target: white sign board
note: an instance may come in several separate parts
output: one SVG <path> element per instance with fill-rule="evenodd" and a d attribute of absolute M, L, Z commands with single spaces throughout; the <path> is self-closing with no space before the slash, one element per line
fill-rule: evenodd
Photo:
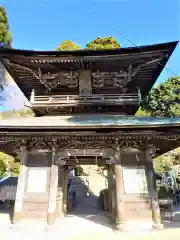
<path fill-rule="evenodd" d="M 146 170 L 142 168 L 134 169 L 128 169 L 124 168 L 123 171 L 123 175 L 124 187 L 125 193 L 130 194 L 141 194 L 148 193 L 147 184 L 146 176 L 145 171 Z"/>
<path fill-rule="evenodd" d="M 27 192 L 38 193 L 42 193 L 46 192 L 47 180 L 47 174 L 46 170 L 41 169 L 37 170 L 34 169 L 29 171 L 28 181 L 27 188 Z"/>

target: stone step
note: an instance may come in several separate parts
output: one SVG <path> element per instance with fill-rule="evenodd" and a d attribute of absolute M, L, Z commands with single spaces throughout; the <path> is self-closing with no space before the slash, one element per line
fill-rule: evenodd
<path fill-rule="evenodd" d="M 38 211 L 37 209 L 35 210 L 28 211 L 27 209 L 27 211 L 23 211 L 22 216 L 23 214 L 24 218 L 40 219 L 47 219 L 47 210 L 45 211 L 40 210 L 42 211 Z"/>
<path fill-rule="evenodd" d="M 70 187 L 71 188 L 76 188 L 74 187 L 80 188 L 84 188 L 88 186 L 82 183 L 72 183 Z"/>
<path fill-rule="evenodd" d="M 76 194 L 77 197 L 86 195 L 86 193 L 86 192 L 88 192 L 83 189 L 80 190 L 79 188 L 79 190 L 74 188 L 73 190 L 77 193 Z"/>
<path fill-rule="evenodd" d="M 48 202 L 44 203 L 40 203 L 28 202 L 29 203 L 25 203 L 24 206 L 24 210 L 26 211 L 27 210 L 31 211 L 32 210 L 38 209 L 39 211 L 43 210 L 41 211 L 49 209 L 48 208 Z"/>
<path fill-rule="evenodd" d="M 101 175 L 97 173 L 97 166 L 82 166 L 85 174 L 87 174 L 87 176 L 85 176 L 73 177 L 70 189 L 76 191 L 76 196 L 79 198 L 86 196 L 87 196 L 88 187 L 93 194 L 94 194 L 98 196 L 100 191 L 106 187 L 105 180 L 105 178 Z"/>
<path fill-rule="evenodd" d="M 83 184 L 87 183 L 86 179 L 84 178 L 75 178 L 73 179 L 72 180 L 72 184 Z"/>
<path fill-rule="evenodd" d="M 39 203 L 29 202 L 25 204 L 24 203 L 23 214 L 25 218 L 32 218 L 34 217 L 36 219 L 45 219 L 47 218 L 48 204 L 49 203 Z"/>

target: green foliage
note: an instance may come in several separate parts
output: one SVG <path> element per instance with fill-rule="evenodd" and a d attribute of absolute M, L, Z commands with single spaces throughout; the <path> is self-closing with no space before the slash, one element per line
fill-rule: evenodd
<path fill-rule="evenodd" d="M 173 157 L 168 155 L 162 155 L 154 159 L 155 169 L 157 172 L 161 172 L 168 171 L 172 170 L 173 166 Z"/>
<path fill-rule="evenodd" d="M 150 113 L 142 109 L 142 107 L 139 107 L 138 111 L 136 112 L 136 116 L 142 117 L 149 116 L 150 116 Z"/>
<path fill-rule="evenodd" d="M 7 167 L 4 161 L 4 159 L 2 155 L 4 154 L 0 152 L 0 178 L 4 176 L 7 170 Z"/>
<path fill-rule="evenodd" d="M 171 161 L 173 161 L 173 165 L 180 165 L 180 147 L 176 148 L 173 152 L 174 152 L 173 160 Z"/>
<path fill-rule="evenodd" d="M 9 31 L 9 27 L 7 14 L 4 8 L 5 7 L 0 6 L 0 43 L 1 43 L 9 45 L 11 44 L 12 39 L 11 35 Z"/>
<path fill-rule="evenodd" d="M 161 172 L 168 171 L 173 169 L 173 166 L 178 165 L 180 165 L 180 147 L 178 148 L 177 148 L 169 152 L 158 157 L 154 159 L 154 163 L 156 172 Z"/>
<path fill-rule="evenodd" d="M 120 44 L 117 42 L 115 38 L 111 37 L 104 37 L 100 38 L 97 38 L 94 40 L 90 42 L 86 45 L 86 48 L 91 49 L 95 49 L 93 50 L 100 49 L 115 49 L 120 48 Z"/>
<path fill-rule="evenodd" d="M 29 108 L 23 108 L 19 110 L 11 110 L 3 112 L 0 112 L 0 119 L 7 119 L 11 118 L 26 117 L 34 117 L 34 112 Z"/>
<path fill-rule="evenodd" d="M 23 108 L 16 112 L 17 114 L 17 116 L 22 117 L 34 117 L 35 115 L 32 109 L 30 108 Z"/>
<path fill-rule="evenodd" d="M 9 170 L 12 174 L 12 175 L 17 176 L 19 174 L 19 170 L 20 164 L 19 159 L 17 158 L 12 157 L 12 156 L 2 152 L 0 152 L 0 177 L 6 176 Z"/>
<path fill-rule="evenodd" d="M 84 174 L 83 168 L 80 166 L 79 166 L 75 168 L 75 176 L 83 176 Z"/>
<path fill-rule="evenodd" d="M 64 41 L 58 46 L 56 50 L 59 51 L 65 51 L 78 50 L 82 48 L 77 44 L 72 41 L 72 40 L 66 40 Z"/>
<path fill-rule="evenodd" d="M 13 176 L 18 176 L 19 174 L 20 162 L 16 162 L 16 160 L 15 158 L 15 162 L 11 163 L 10 166 L 10 170 Z"/>
<path fill-rule="evenodd" d="M 173 161 L 173 165 L 180 165 L 180 154 L 178 154 L 174 157 Z"/>
<path fill-rule="evenodd" d="M 158 197 L 159 199 L 168 198 L 172 198 L 173 196 L 173 192 L 171 188 L 168 188 L 168 189 L 164 186 L 160 186 L 158 193 Z"/>
<path fill-rule="evenodd" d="M 140 117 L 149 116 L 166 116 L 171 117 L 180 116 L 180 77 L 173 77 L 171 78 L 170 78 L 165 82 L 153 88 L 149 94 L 143 102 L 142 107 L 139 108 L 136 114 L 136 116 L 142 116 Z M 172 155 L 172 153 L 162 155 L 154 159 L 155 169 L 157 172 L 161 172 L 168 171 L 172 169 L 174 165 L 179 165 L 180 163 L 180 153 L 178 149 L 175 149 Z"/>
<path fill-rule="evenodd" d="M 158 173 L 160 173 L 164 171 L 164 160 L 162 156 L 156 158 L 152 161 L 154 161 L 155 171 Z"/>
<path fill-rule="evenodd" d="M 164 116 L 171 117 L 180 116 L 180 77 L 171 77 L 165 82 L 153 88 L 149 94 L 145 99 L 143 102 L 142 106 L 143 108 L 142 109 L 148 112 L 153 116 Z"/>
<path fill-rule="evenodd" d="M 10 47 L 12 39 L 12 37 L 9 30 L 9 27 L 7 14 L 4 7 L 0 6 L 0 47 L 4 47 L 6 46 Z M 1 77 L 0 80 L 0 93 L 4 88 L 4 81 Z M 3 99 L 3 98 L 1 95 L 0 98 L 1 102 Z"/>
<path fill-rule="evenodd" d="M 10 169 L 10 165 L 16 160 L 11 156 L 2 152 L 0 152 L 0 177 L 5 176 L 7 173 L 7 169 Z"/>

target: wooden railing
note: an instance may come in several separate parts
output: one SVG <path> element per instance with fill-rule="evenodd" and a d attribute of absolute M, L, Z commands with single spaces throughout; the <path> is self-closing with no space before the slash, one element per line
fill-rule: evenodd
<path fill-rule="evenodd" d="M 73 95 L 56 95 L 50 96 L 46 95 L 42 96 L 35 96 L 31 99 L 30 103 L 34 106 L 60 106 L 58 105 L 65 106 L 88 105 L 97 105 L 95 104 L 102 105 L 112 105 L 135 104 L 139 104 L 141 100 L 139 94 L 100 94 L 92 94 L 94 95 L 83 97 L 85 96 Z"/>

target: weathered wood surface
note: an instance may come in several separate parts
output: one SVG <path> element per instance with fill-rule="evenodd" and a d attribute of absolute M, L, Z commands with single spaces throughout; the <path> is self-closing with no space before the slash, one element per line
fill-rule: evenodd
<path fill-rule="evenodd" d="M 133 93 L 137 92 L 138 87 L 143 97 L 145 97 L 154 84 L 156 79 L 168 60 L 177 44 L 177 42 L 148 46 L 131 48 L 122 48 L 114 50 L 100 50 L 94 51 L 88 50 L 65 52 L 64 53 L 56 51 L 52 52 L 21 51 L 12 49 L 1 49 L 0 52 L 5 68 L 3 67 L 2 72 L 8 70 L 17 84 L 28 99 L 30 99 L 32 90 L 35 89 L 35 95 L 43 95 L 45 90 L 52 95 L 62 94 L 73 95 L 79 94 L 82 95 L 91 95 L 91 93 L 104 94 Z M 51 108 L 46 109 L 44 105 L 47 103 L 53 107 L 53 111 L 57 113 L 62 111 L 59 109 L 54 110 L 54 107 L 64 103 L 64 112 L 69 113 L 75 112 L 92 112 L 92 108 L 99 105 L 93 109 L 94 113 L 113 112 L 134 115 L 138 108 L 137 101 L 132 100 L 117 99 L 95 100 L 87 100 L 83 102 L 83 100 L 79 101 L 79 104 L 87 104 L 84 109 L 79 107 L 77 100 L 73 103 L 67 103 L 67 99 L 63 102 L 50 103 L 45 101 L 41 106 L 44 106 L 43 110 L 36 109 L 36 113 L 40 115 L 51 114 Z M 92 71 L 92 73 L 82 77 L 83 81 L 79 80 L 79 71 L 89 72 Z M 56 68 L 52 67 L 55 63 Z M 101 107 L 102 103 L 106 106 Z M 132 103 L 131 107 L 128 103 Z"/>
<path fill-rule="evenodd" d="M 146 162 L 147 169 L 146 174 L 147 176 L 148 190 L 151 201 L 150 200 L 151 205 L 152 215 L 152 219 L 154 223 L 154 227 L 157 228 L 161 227 L 161 217 L 160 210 L 159 206 L 158 197 L 156 186 L 156 181 L 154 168 L 152 158 L 150 151 L 150 148 L 147 148 L 146 151 L 146 158 L 147 164 Z"/>

